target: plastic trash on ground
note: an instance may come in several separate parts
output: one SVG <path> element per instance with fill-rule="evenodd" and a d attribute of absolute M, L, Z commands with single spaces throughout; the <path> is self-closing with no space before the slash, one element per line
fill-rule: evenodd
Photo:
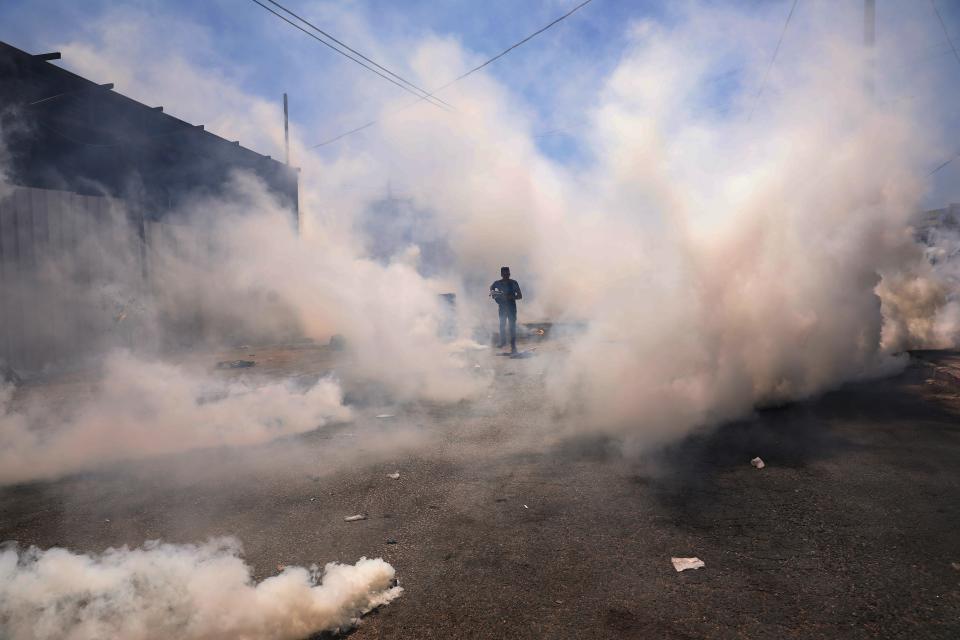
<path fill-rule="evenodd" d="M 672 557 L 671 561 L 676 571 L 681 572 L 690 569 L 698 569 L 704 567 L 705 563 L 697 557 Z"/>
<path fill-rule="evenodd" d="M 750 462 L 752 466 L 758 469 L 762 469 L 766 466 L 763 460 L 759 457 L 754 457 Z"/>
<path fill-rule="evenodd" d="M 357 515 L 345 516 L 343 521 L 350 522 L 359 521 L 367 519 L 367 514 L 355 514 Z"/>
<path fill-rule="evenodd" d="M 396 471 L 396 472 L 388 474 L 387 475 L 388 478 L 395 479 L 399 479 L 400 475 L 400 471 Z"/>

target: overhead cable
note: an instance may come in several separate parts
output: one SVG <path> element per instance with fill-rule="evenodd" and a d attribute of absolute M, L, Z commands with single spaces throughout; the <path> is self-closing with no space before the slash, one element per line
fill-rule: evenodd
<path fill-rule="evenodd" d="M 295 13 L 275 0 L 267 0 L 271 4 L 279 8 L 286 13 L 290 15 L 343 48 L 361 58 L 425 96 L 428 92 L 366 56 L 317 26 L 301 16 Z M 452 108 L 449 104 L 437 98 L 438 101 Z"/>
<path fill-rule="evenodd" d="M 780 49 L 799 0 L 793 0 L 792 4 L 774 51 L 773 55 L 767 67 L 747 119 L 751 120 L 754 112 L 759 103 L 762 94 L 765 88 L 769 74 L 773 67 L 777 58 Z"/>
<path fill-rule="evenodd" d="M 361 59 L 353 56 L 334 45 L 328 42 L 316 34 L 310 31 L 264 4 L 258 0 L 250 0 L 280 19 L 287 23 L 341 55 L 347 58 L 400 88 L 409 93 L 416 96 L 420 99 L 427 100 L 436 107 L 449 110 L 449 107 L 441 102 L 425 92 L 421 94 L 416 90 L 381 72 L 369 65 Z"/>
<path fill-rule="evenodd" d="M 511 51 L 519 47 L 567 18 L 594 0 L 585 0 L 561 16 L 485 61 L 436 89 L 425 96 L 421 97 L 421 100 L 434 97 L 437 93 L 462 80 L 504 56 Z M 373 120 L 365 124 L 345 132 L 311 147 L 316 148 L 328 145 L 352 134 L 363 130 L 377 124 L 380 120 Z M 389 116 L 406 109 L 420 102 L 410 103 L 393 112 Z"/>
<path fill-rule="evenodd" d="M 947 28 L 946 24 L 941 15 L 936 5 L 935 0 L 931 0 L 932 7 L 938 19 L 949 44 L 954 55 L 960 64 L 960 57 Z M 949 165 L 960 156 L 960 153 L 954 155 L 947 160 L 943 162 L 927 174 L 927 177 L 932 176 Z"/>
<path fill-rule="evenodd" d="M 957 50 L 949 33 L 946 24 L 941 15 L 936 5 L 935 0 L 931 0 L 932 7 L 938 19 L 953 53 L 959 64 L 960 62 L 960 55 Z"/>

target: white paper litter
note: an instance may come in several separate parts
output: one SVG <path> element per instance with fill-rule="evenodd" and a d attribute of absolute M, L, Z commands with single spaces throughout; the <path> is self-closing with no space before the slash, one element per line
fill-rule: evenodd
<path fill-rule="evenodd" d="M 345 516 L 344 519 L 347 522 L 351 522 L 363 520 L 367 519 L 367 514 L 355 514 L 357 515 Z"/>
<path fill-rule="evenodd" d="M 754 457 L 750 462 L 752 466 L 758 469 L 762 469 L 766 466 L 763 460 L 759 457 Z"/>
<path fill-rule="evenodd" d="M 672 557 L 671 561 L 676 571 L 681 572 L 690 569 L 698 569 L 704 567 L 705 563 L 697 557 Z"/>
<path fill-rule="evenodd" d="M 394 418 L 394 414 L 380 414 L 375 417 L 378 419 Z"/>
<path fill-rule="evenodd" d="M 396 471 L 396 472 L 388 474 L 387 475 L 388 478 L 395 479 L 399 479 L 400 475 L 400 471 Z"/>

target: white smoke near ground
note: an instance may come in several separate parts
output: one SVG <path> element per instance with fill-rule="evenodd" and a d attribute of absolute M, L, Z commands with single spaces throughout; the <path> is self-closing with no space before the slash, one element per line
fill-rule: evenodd
<path fill-rule="evenodd" d="M 939 153 L 936 125 L 922 116 L 935 95 L 924 73 L 880 70 L 877 87 L 905 86 L 922 97 L 908 102 L 878 101 L 865 87 L 870 62 L 848 33 L 860 23 L 858 11 L 811 5 L 798 14 L 762 96 L 756 91 L 783 17 L 771 7 L 751 14 L 736 6 L 690 3 L 662 23 L 640 20 L 629 25 L 627 46 L 590 105 L 580 140 L 590 161 L 569 166 L 544 155 L 531 136 L 536 124 L 520 99 L 491 76 L 478 74 L 443 93 L 458 109 L 450 115 L 422 105 L 401 111 L 388 104 L 374 134 L 319 157 L 294 138 L 294 154 L 303 169 L 304 237 L 297 239 L 267 196 L 242 180 L 227 201 L 199 203 L 216 231 L 213 258 L 170 268 L 170 309 L 184 308 L 180 294 L 202 297 L 215 314 L 274 328 L 271 314 L 248 313 L 233 292 L 253 288 L 282 303 L 299 330 L 316 339 L 344 333 L 363 374 L 387 385 L 401 399 L 455 400 L 474 396 L 482 382 L 467 376 L 452 349 L 437 339 L 438 293 L 455 289 L 470 323 L 483 324 L 482 291 L 501 264 L 510 264 L 528 296 L 520 308 L 524 318 L 589 321 L 589 329 L 548 377 L 551 402 L 579 429 L 615 430 L 642 441 L 657 441 L 743 414 L 755 405 L 803 398 L 850 380 L 889 371 L 899 363 L 891 354 L 911 344 L 892 337 L 896 325 L 915 325 L 944 305 L 947 291 L 922 278 L 926 263 L 907 226 L 924 193 L 926 164 Z M 391 182 L 406 195 L 450 250 L 449 265 L 433 280 L 416 272 L 417 246 L 397 248 L 393 259 L 370 259 L 357 222 L 373 203 L 368 186 Z M 412 49 L 410 65 L 423 84 L 460 74 L 474 55 L 454 40 L 428 36 Z M 80 63 L 95 71 L 118 64 L 123 52 L 153 50 L 143 44 L 147 21 L 135 20 L 121 38 L 101 34 L 102 42 L 63 46 L 80 52 Z M 247 119 L 241 130 L 278 140 L 278 122 L 259 99 L 231 89 L 231 102 Z M 140 75 L 167 78 L 168 104 L 204 78 L 198 67 L 170 82 L 168 73 Z M 229 109 L 214 120 L 231 135 L 240 122 Z M 926 302 L 893 291 L 896 282 L 912 282 Z M 151 90 L 133 74 L 120 74 L 139 98 Z M 174 69 L 190 65 L 178 55 Z M 719 90 L 716 79 L 733 78 Z M 159 70 L 169 61 L 151 60 Z"/>
<path fill-rule="evenodd" d="M 98 640 L 109 637 L 130 640 L 166 640 L 170 638 L 205 640 L 258 640 L 262 639 L 299 640 L 318 632 L 350 629 L 360 616 L 399 597 L 404 590 L 394 582 L 395 570 L 383 560 L 362 558 L 354 565 L 331 563 L 321 568 L 286 567 L 277 575 L 254 583 L 251 567 L 242 560 L 240 542 L 231 538 L 217 538 L 198 545 L 172 545 L 154 541 L 134 549 L 123 547 L 92 555 L 75 553 L 61 548 L 20 550 L 9 545 L 0 552 L 0 630 L 8 640 Z"/>
<path fill-rule="evenodd" d="M 334 335 L 342 336 L 352 361 L 351 376 L 383 384 L 397 401 L 414 400 L 453 402 L 478 394 L 482 386 L 460 356 L 463 344 L 444 341 L 443 327 L 445 313 L 440 295 L 451 290 L 449 281 L 422 277 L 406 255 L 385 264 L 363 254 L 352 236 L 332 229 L 300 237 L 289 222 L 290 212 L 278 206 L 257 180 L 237 175 L 227 197 L 197 202 L 180 214 L 190 223 L 174 227 L 170 250 L 155 244 L 156 287 L 159 313 L 169 318 L 180 309 L 194 309 L 199 303 L 219 317 L 211 318 L 210 327 L 246 325 L 243 332 L 274 337 L 293 332 L 324 344 Z M 261 293 L 273 302 L 277 313 L 250 305 L 251 293 Z M 185 254 L 183 248 L 199 237 L 202 250 Z"/>
<path fill-rule="evenodd" d="M 13 402 L 14 387 L 0 388 L 0 484 L 47 478 L 98 467 L 118 461 L 182 452 L 201 448 L 255 445 L 288 435 L 310 431 L 332 421 L 349 419 L 350 411 L 343 406 L 340 385 L 328 377 L 303 390 L 283 381 L 254 384 L 240 380 L 224 380 L 199 370 L 146 359 L 119 350 L 106 357 L 102 377 L 97 380 L 92 391 L 56 399 L 47 394 L 28 396 L 16 407 Z"/>
<path fill-rule="evenodd" d="M 387 156 L 404 154 L 408 161 L 392 171 L 422 205 L 441 212 L 437 222 L 447 228 L 462 271 L 494 272 L 496 263 L 511 264 L 535 306 L 554 320 L 588 320 L 589 329 L 548 377 L 553 404 L 567 415 L 568 429 L 613 430 L 641 444 L 657 443 L 749 412 L 754 406 L 799 400 L 847 381 L 892 372 L 905 362 L 881 342 L 882 306 L 877 283 L 924 269 L 924 256 L 907 228 L 925 190 L 924 169 L 939 148 L 918 104 L 883 105 L 866 90 L 867 59 L 824 7 L 809 7 L 790 33 L 794 51 L 819 51 L 818 57 L 782 56 L 760 103 L 752 83 L 711 98 L 711 80 L 728 72 L 731 61 L 761 75 L 770 51 L 744 54 L 742 34 L 758 39 L 778 24 L 768 15 L 748 16 L 736 9 L 694 3 L 674 25 L 637 22 L 629 45 L 592 110 L 592 125 L 583 136 L 594 162 L 578 172 L 543 157 L 529 137 L 530 126 L 503 89 L 485 77 L 461 87 L 450 96 L 467 115 L 452 124 L 416 112 L 383 122 L 379 150 Z M 429 78 L 457 58 L 449 43 L 427 43 L 422 50 L 424 73 Z M 888 307 L 889 316 L 915 313 L 923 310 Z M 725 102 L 728 113 L 719 115 L 717 102 Z"/>
<path fill-rule="evenodd" d="M 883 343 L 889 349 L 934 349 L 955 347 L 960 341 L 960 262 L 960 233 L 949 223 L 941 227 L 930 229 L 924 239 L 926 261 L 915 265 L 914 269 L 900 272 L 885 278 L 877 288 L 884 303 Z"/>

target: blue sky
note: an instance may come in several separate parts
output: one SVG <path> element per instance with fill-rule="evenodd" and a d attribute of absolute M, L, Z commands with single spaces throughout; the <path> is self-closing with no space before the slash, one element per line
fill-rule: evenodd
<path fill-rule="evenodd" d="M 166 40 L 193 64 L 225 76 L 245 91 L 278 102 L 283 91 L 291 93 L 292 118 L 307 140 L 321 141 L 375 117 L 383 102 L 403 95 L 400 90 L 332 52 L 247 0 L 84 0 L 8 0 L 0 4 L 0 39 L 34 53 L 54 49 L 63 43 L 92 40 L 129 14 L 147 20 L 159 42 Z M 533 114 L 536 145 L 560 162 L 575 163 L 584 159 L 577 133 L 604 79 L 623 55 L 631 25 L 646 18 L 668 24 L 688 3 L 645 0 L 598 0 L 487 69 Z M 575 0 L 536 0 L 438 1 L 354 0 L 343 2 L 284 0 L 286 5 L 386 66 L 412 78 L 407 56 L 417 41 L 429 36 L 455 39 L 479 61 L 499 51 L 567 11 Z M 960 62 L 954 58 L 927 1 L 878 0 L 878 37 L 882 45 L 880 66 L 904 64 L 936 69 L 946 87 L 960 81 Z M 703 90 L 718 114 L 730 108 L 725 99 L 735 90 L 758 85 L 759 79 L 746 74 L 734 63 Z M 735 4 L 769 18 L 771 29 L 757 47 L 771 52 L 791 0 L 742 0 L 715 4 Z M 912 42 L 888 43 L 883 35 L 905 20 L 914 20 L 935 36 Z M 938 5 L 956 42 L 960 43 L 960 3 L 939 0 Z M 852 38 L 861 37 L 857 20 L 861 0 L 848 0 L 837 18 L 848 21 Z M 797 57 L 817 54 L 792 48 L 788 31 L 777 65 L 788 65 Z M 960 182 L 960 161 L 937 175 L 940 192 L 946 183 Z M 824 6 L 824 1 L 801 0 L 794 23 L 801 23 L 815 5 Z M 349 73 L 356 86 L 345 92 L 337 81 Z M 423 84 L 428 89 L 445 83 L 449 78 L 436 78 Z M 948 128 L 960 132 L 960 119 Z M 169 111 L 176 113 L 176 105 L 165 103 Z M 376 136 L 375 129 L 357 135 Z M 61 64 L 70 69 L 69 56 Z M 104 83 L 114 78 L 93 78 Z"/>

